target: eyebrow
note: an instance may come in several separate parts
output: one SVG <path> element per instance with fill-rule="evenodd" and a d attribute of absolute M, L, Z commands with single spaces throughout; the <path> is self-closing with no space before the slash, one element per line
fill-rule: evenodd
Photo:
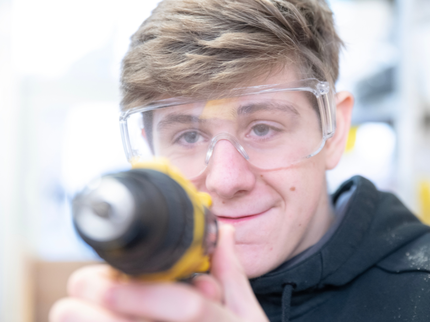
<path fill-rule="evenodd" d="M 251 114 L 261 110 L 279 110 L 285 112 L 289 112 L 294 114 L 298 116 L 300 114 L 297 110 L 293 105 L 289 104 L 280 104 L 273 102 L 265 102 L 261 103 L 251 103 L 244 105 L 240 106 L 237 111 L 237 116 L 242 115 Z M 157 130 L 159 131 L 169 127 L 174 124 L 188 124 L 197 123 L 201 124 L 207 121 L 206 119 L 201 119 L 199 116 L 188 114 L 172 113 L 163 118 L 157 125 Z"/>
<path fill-rule="evenodd" d="M 289 112 L 294 114 L 298 116 L 300 114 L 299 113 L 296 108 L 291 104 L 284 104 L 286 103 L 281 104 L 273 102 L 264 102 L 262 103 L 252 103 L 240 106 L 238 109 L 237 113 L 238 115 L 251 114 L 261 110 L 279 110 L 285 112 Z"/>
<path fill-rule="evenodd" d="M 161 130 L 166 128 L 174 124 L 179 124 L 202 123 L 206 121 L 207 120 L 201 119 L 197 116 L 189 114 L 186 114 L 172 113 L 163 118 L 157 125 L 157 130 Z"/>

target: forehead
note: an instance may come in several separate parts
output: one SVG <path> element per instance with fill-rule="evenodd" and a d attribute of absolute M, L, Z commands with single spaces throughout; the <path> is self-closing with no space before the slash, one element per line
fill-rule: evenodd
<path fill-rule="evenodd" d="M 233 97 L 229 97 L 227 93 L 217 93 L 222 97 L 228 98 L 209 100 L 202 100 L 192 104 L 181 105 L 174 108 L 162 109 L 156 112 L 160 117 L 166 114 L 183 112 L 187 111 L 189 112 L 193 111 L 199 114 L 203 118 L 208 118 L 221 113 L 225 113 L 225 117 L 229 118 L 233 116 L 240 107 L 244 112 L 246 107 L 247 112 L 255 111 L 255 106 L 258 105 L 260 109 L 263 105 L 269 108 L 271 102 L 277 101 L 278 103 L 283 101 L 285 105 L 304 104 L 309 103 L 309 98 L 306 94 L 298 92 L 285 94 L 277 92 L 264 95 L 260 94 L 256 95 L 246 95 Z M 278 69 L 274 72 L 259 77 L 255 77 L 247 83 L 238 85 L 237 88 L 250 87 L 256 87 L 270 85 L 284 84 L 293 83 L 298 80 L 296 68 L 292 67 L 285 67 Z M 276 104 L 272 104 L 272 110 Z M 254 108 L 249 107 L 254 106 Z"/>
<path fill-rule="evenodd" d="M 123 111 L 132 109 L 138 106 L 145 106 L 154 102 L 170 99 L 174 97 L 193 97 L 196 99 L 204 99 L 209 96 L 228 97 L 228 92 L 235 89 L 259 86 L 292 83 L 302 79 L 309 78 L 310 76 L 301 72 L 299 68 L 291 63 L 288 65 L 284 64 L 284 65 L 271 68 L 267 73 L 259 74 L 261 75 L 250 74 L 232 86 L 216 85 L 209 85 L 201 90 L 196 91 L 192 88 L 188 88 L 185 84 L 178 82 L 165 87 L 158 94 L 154 92 L 150 94 L 143 93 L 143 96 L 138 96 L 132 101 L 130 103 L 123 106 Z"/>
<path fill-rule="evenodd" d="M 271 114 L 276 115 L 280 113 L 284 115 L 297 116 L 309 113 L 312 108 L 312 103 L 308 98 L 306 92 L 292 91 L 288 92 L 279 92 L 252 94 L 243 96 L 204 101 L 197 101 L 197 102 L 164 108 L 155 111 L 154 116 L 155 124 L 160 123 L 160 127 L 174 123 L 181 123 L 197 121 L 202 121 L 214 119 L 232 121 L 254 115 L 266 115 Z"/>

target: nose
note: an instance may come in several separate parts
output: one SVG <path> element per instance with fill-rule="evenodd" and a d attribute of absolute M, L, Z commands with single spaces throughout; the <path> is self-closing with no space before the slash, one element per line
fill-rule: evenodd
<path fill-rule="evenodd" d="M 241 155 L 230 141 L 226 140 L 219 140 L 216 144 L 208 165 L 208 173 L 206 177 L 206 187 L 209 193 L 217 194 L 221 199 L 230 199 L 236 196 L 244 194 L 252 190 L 255 184 L 256 180 L 254 173 L 250 170 L 248 161 Z"/>

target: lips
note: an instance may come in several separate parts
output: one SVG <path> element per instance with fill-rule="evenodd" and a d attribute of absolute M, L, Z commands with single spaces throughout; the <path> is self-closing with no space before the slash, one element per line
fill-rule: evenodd
<path fill-rule="evenodd" d="M 217 219 L 222 223 L 229 224 L 237 224 L 259 218 L 260 217 L 269 211 L 267 210 L 259 213 L 249 215 L 231 216 L 226 216 L 216 215 Z"/>

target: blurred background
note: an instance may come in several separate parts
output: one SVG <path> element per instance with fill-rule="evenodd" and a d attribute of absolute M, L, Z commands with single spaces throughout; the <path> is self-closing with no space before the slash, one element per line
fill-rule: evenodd
<path fill-rule="evenodd" d="M 78 240 L 71 225 L 69 203 L 73 195 L 91 179 L 99 174 L 129 168 L 122 149 L 118 125 L 119 97 L 118 82 L 121 59 L 127 50 L 129 38 L 156 5 L 158 0 L 0 0 L 0 322 L 46 322 L 49 308 L 55 299 L 65 295 L 65 282 L 69 273 L 86 262 L 96 260 L 94 254 Z M 353 123 L 344 157 L 336 169 L 328 173 L 329 190 L 333 192 L 342 181 L 356 174 L 368 177 L 381 189 L 395 192 L 424 222 L 430 222 L 430 0 L 329 0 L 339 32 L 346 45 L 341 57 L 341 75 L 336 90 L 350 90 L 356 98 Z"/>

